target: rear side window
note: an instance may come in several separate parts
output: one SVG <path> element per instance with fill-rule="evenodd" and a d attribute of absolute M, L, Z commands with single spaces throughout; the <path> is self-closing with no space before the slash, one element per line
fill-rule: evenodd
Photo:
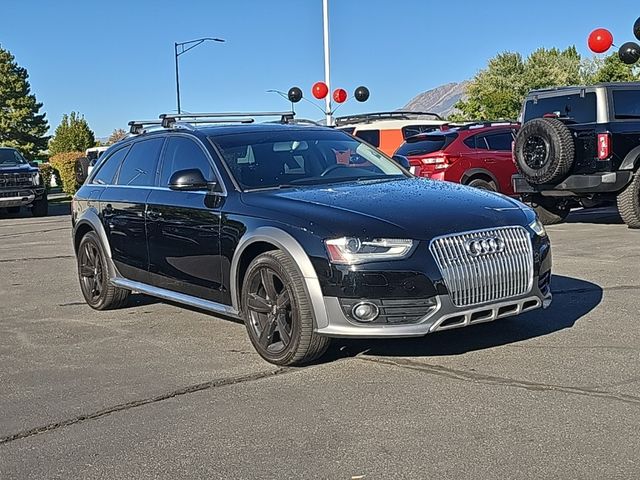
<path fill-rule="evenodd" d="M 213 181 L 215 178 L 211 164 L 203 150 L 198 144 L 186 137 L 174 137 L 169 139 L 163 155 L 160 180 L 160 186 L 167 186 L 171 177 L 176 171 L 188 169 L 199 169 L 207 181 Z"/>
<path fill-rule="evenodd" d="M 153 186 L 155 183 L 156 174 L 160 151 L 164 142 L 164 138 L 156 138 L 137 142 L 132 146 L 123 163 L 118 174 L 117 185 L 149 186 Z"/>
<path fill-rule="evenodd" d="M 458 134 L 456 133 L 450 133 L 452 134 L 442 135 L 430 134 L 418 137 L 411 138 L 402 145 L 395 153 L 399 155 L 408 156 L 424 155 L 443 150 L 457 138 Z"/>
<path fill-rule="evenodd" d="M 528 100 L 525 105 L 525 109 L 524 122 L 528 121 L 534 118 L 540 118 L 547 114 L 555 114 L 561 117 L 568 118 L 578 123 L 589 123 L 596 122 L 597 117 L 596 114 L 597 109 L 596 100 L 596 95 L 593 93 L 586 93 L 583 98 L 579 94 L 567 95 L 538 99 L 537 103 L 532 100 Z"/>
<path fill-rule="evenodd" d="M 486 135 L 485 138 L 488 144 L 489 150 L 504 151 L 511 151 L 511 146 L 513 141 L 513 137 L 511 132 L 504 132 L 491 135 Z"/>
<path fill-rule="evenodd" d="M 355 136 L 363 140 L 371 145 L 375 147 L 380 147 L 380 130 L 358 130 L 355 134 Z"/>
<path fill-rule="evenodd" d="M 616 119 L 640 119 L 640 90 L 612 90 L 613 97 L 614 113 Z"/>
<path fill-rule="evenodd" d="M 127 146 L 116 151 L 103 161 L 99 167 L 99 168 L 91 183 L 95 184 L 106 185 L 114 184 L 113 183 L 115 175 L 120 165 L 131 147 Z"/>

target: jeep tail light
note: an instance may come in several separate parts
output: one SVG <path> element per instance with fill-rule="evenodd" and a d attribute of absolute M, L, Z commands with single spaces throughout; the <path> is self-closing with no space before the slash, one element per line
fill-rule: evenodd
<path fill-rule="evenodd" d="M 600 133 L 597 138 L 598 160 L 605 160 L 609 158 L 611 151 L 611 137 L 609 133 Z"/>

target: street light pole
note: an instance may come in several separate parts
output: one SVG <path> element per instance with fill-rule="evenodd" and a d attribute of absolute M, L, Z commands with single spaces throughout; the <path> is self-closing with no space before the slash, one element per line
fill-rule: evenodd
<path fill-rule="evenodd" d="M 329 92 L 325 98 L 326 123 L 328 127 L 333 125 L 331 106 L 330 68 L 329 40 L 328 0 L 323 0 L 323 30 L 324 52 L 325 83 L 327 86 Z"/>
<path fill-rule="evenodd" d="M 201 38 L 184 42 L 178 42 L 174 43 L 175 70 L 176 86 L 177 108 L 178 115 L 181 113 L 180 88 L 179 85 L 179 62 L 178 60 L 179 56 L 207 41 L 211 41 L 224 43 L 225 39 L 206 37 L 205 38 Z"/>

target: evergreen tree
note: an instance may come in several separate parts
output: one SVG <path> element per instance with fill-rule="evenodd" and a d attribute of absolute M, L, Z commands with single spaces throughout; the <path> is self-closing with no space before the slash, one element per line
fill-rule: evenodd
<path fill-rule="evenodd" d="M 64 114 L 60 123 L 56 129 L 54 135 L 49 144 L 49 151 L 52 156 L 61 153 L 77 151 L 83 151 L 96 145 L 95 135 L 82 115 L 73 111 L 69 115 Z"/>
<path fill-rule="evenodd" d="M 605 58 L 598 69 L 593 76 L 593 83 L 610 82 L 628 82 L 640 80 L 640 72 L 637 66 L 624 64 L 619 58 L 618 53 L 613 53 Z"/>
<path fill-rule="evenodd" d="M 46 149 L 48 138 L 46 134 L 49 127 L 44 113 L 39 113 L 43 103 L 37 102 L 35 95 L 31 93 L 27 70 L 16 63 L 13 55 L 8 51 L 0 47 L 0 145 L 14 147 L 21 151 L 27 158 L 32 159 L 37 156 L 39 152 Z"/>

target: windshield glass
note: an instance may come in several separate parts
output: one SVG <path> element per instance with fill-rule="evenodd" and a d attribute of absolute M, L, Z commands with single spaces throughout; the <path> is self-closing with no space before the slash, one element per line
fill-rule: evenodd
<path fill-rule="evenodd" d="M 615 117 L 617 119 L 640 119 L 640 90 L 625 90 L 613 90 L 613 98 Z"/>
<path fill-rule="evenodd" d="M 256 189 L 305 185 L 317 185 L 356 180 L 405 178 L 406 174 L 398 165 L 373 148 L 338 130 L 298 129 L 284 129 L 276 131 L 243 133 L 216 136 L 209 139 L 220 149 L 224 160 L 232 174 L 243 189 Z"/>
<path fill-rule="evenodd" d="M 15 150 L 11 149 L 6 149 L 0 148 L 0 166 L 15 166 L 22 165 L 27 163 L 25 159 Z"/>

